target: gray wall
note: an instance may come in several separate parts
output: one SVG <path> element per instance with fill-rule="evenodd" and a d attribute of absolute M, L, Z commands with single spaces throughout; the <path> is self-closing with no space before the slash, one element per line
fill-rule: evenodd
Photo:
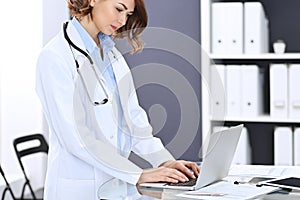
<path fill-rule="evenodd" d="M 145 47 L 143 51 L 134 55 L 125 54 L 125 57 L 132 70 L 141 106 L 147 111 L 151 123 L 154 129 L 154 135 L 160 138 L 164 144 L 177 158 L 198 161 L 200 156 L 198 156 L 201 144 L 200 99 L 200 55 L 199 51 L 200 35 L 200 0 L 145 0 L 149 17 L 148 27 L 143 35 L 145 43 Z M 132 156 L 133 161 L 138 158 Z"/>

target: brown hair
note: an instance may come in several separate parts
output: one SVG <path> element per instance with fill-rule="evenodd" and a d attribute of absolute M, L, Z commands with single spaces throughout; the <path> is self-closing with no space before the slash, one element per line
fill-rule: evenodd
<path fill-rule="evenodd" d="M 132 53 L 134 53 L 142 49 L 143 47 L 143 43 L 140 37 L 146 26 L 147 26 L 148 20 L 147 12 L 145 7 L 144 0 L 134 0 L 135 2 L 135 6 L 134 13 L 130 16 L 129 16 L 125 25 L 117 30 L 113 35 L 114 37 L 119 38 L 123 38 L 127 37 L 131 46 L 133 47 Z M 93 7 L 90 6 L 90 0 L 68 0 L 68 7 L 70 11 L 71 17 L 75 16 L 79 19 L 84 16 L 91 14 Z"/>

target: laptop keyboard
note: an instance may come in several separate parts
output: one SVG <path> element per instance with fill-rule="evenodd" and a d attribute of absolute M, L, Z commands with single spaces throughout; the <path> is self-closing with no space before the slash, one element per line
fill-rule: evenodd
<path fill-rule="evenodd" d="M 193 179 L 188 180 L 190 181 L 184 182 L 172 183 L 168 183 L 168 185 L 173 186 L 192 186 L 196 184 L 197 180 L 197 178 Z"/>

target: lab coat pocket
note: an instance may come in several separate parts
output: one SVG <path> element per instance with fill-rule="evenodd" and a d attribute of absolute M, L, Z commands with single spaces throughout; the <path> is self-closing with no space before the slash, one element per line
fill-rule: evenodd
<path fill-rule="evenodd" d="M 113 99 L 112 94 L 106 89 L 108 96 L 106 96 L 105 90 L 98 84 L 95 89 L 95 92 L 94 97 L 97 101 L 101 101 L 106 97 L 108 98 L 108 102 L 105 104 L 99 105 L 94 107 L 95 112 L 98 123 L 103 132 L 107 131 L 105 127 L 109 128 L 108 129 L 108 130 L 112 130 L 112 127 L 116 126 L 118 121 L 118 110 Z M 106 86 L 104 85 L 103 85 L 104 87 Z"/>
<path fill-rule="evenodd" d="M 60 179 L 58 180 L 57 191 L 57 200 L 65 200 L 69 199 L 76 200 L 81 200 L 85 199 L 90 200 L 96 199 L 95 185 L 95 181 L 93 180 L 89 180 L 69 179 Z"/>

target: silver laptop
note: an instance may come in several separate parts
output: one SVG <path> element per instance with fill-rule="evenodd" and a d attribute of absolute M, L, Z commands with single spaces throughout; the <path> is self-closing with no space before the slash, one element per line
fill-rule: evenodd
<path fill-rule="evenodd" d="M 227 176 L 233 159 L 243 126 L 242 124 L 237 126 L 233 127 L 213 133 L 210 137 L 208 146 L 207 148 L 206 155 L 203 159 L 200 169 L 200 173 L 195 184 L 191 186 L 176 185 L 167 183 L 143 183 L 139 185 L 143 187 L 164 188 L 186 190 L 195 190 L 204 187 L 220 180 Z"/>

